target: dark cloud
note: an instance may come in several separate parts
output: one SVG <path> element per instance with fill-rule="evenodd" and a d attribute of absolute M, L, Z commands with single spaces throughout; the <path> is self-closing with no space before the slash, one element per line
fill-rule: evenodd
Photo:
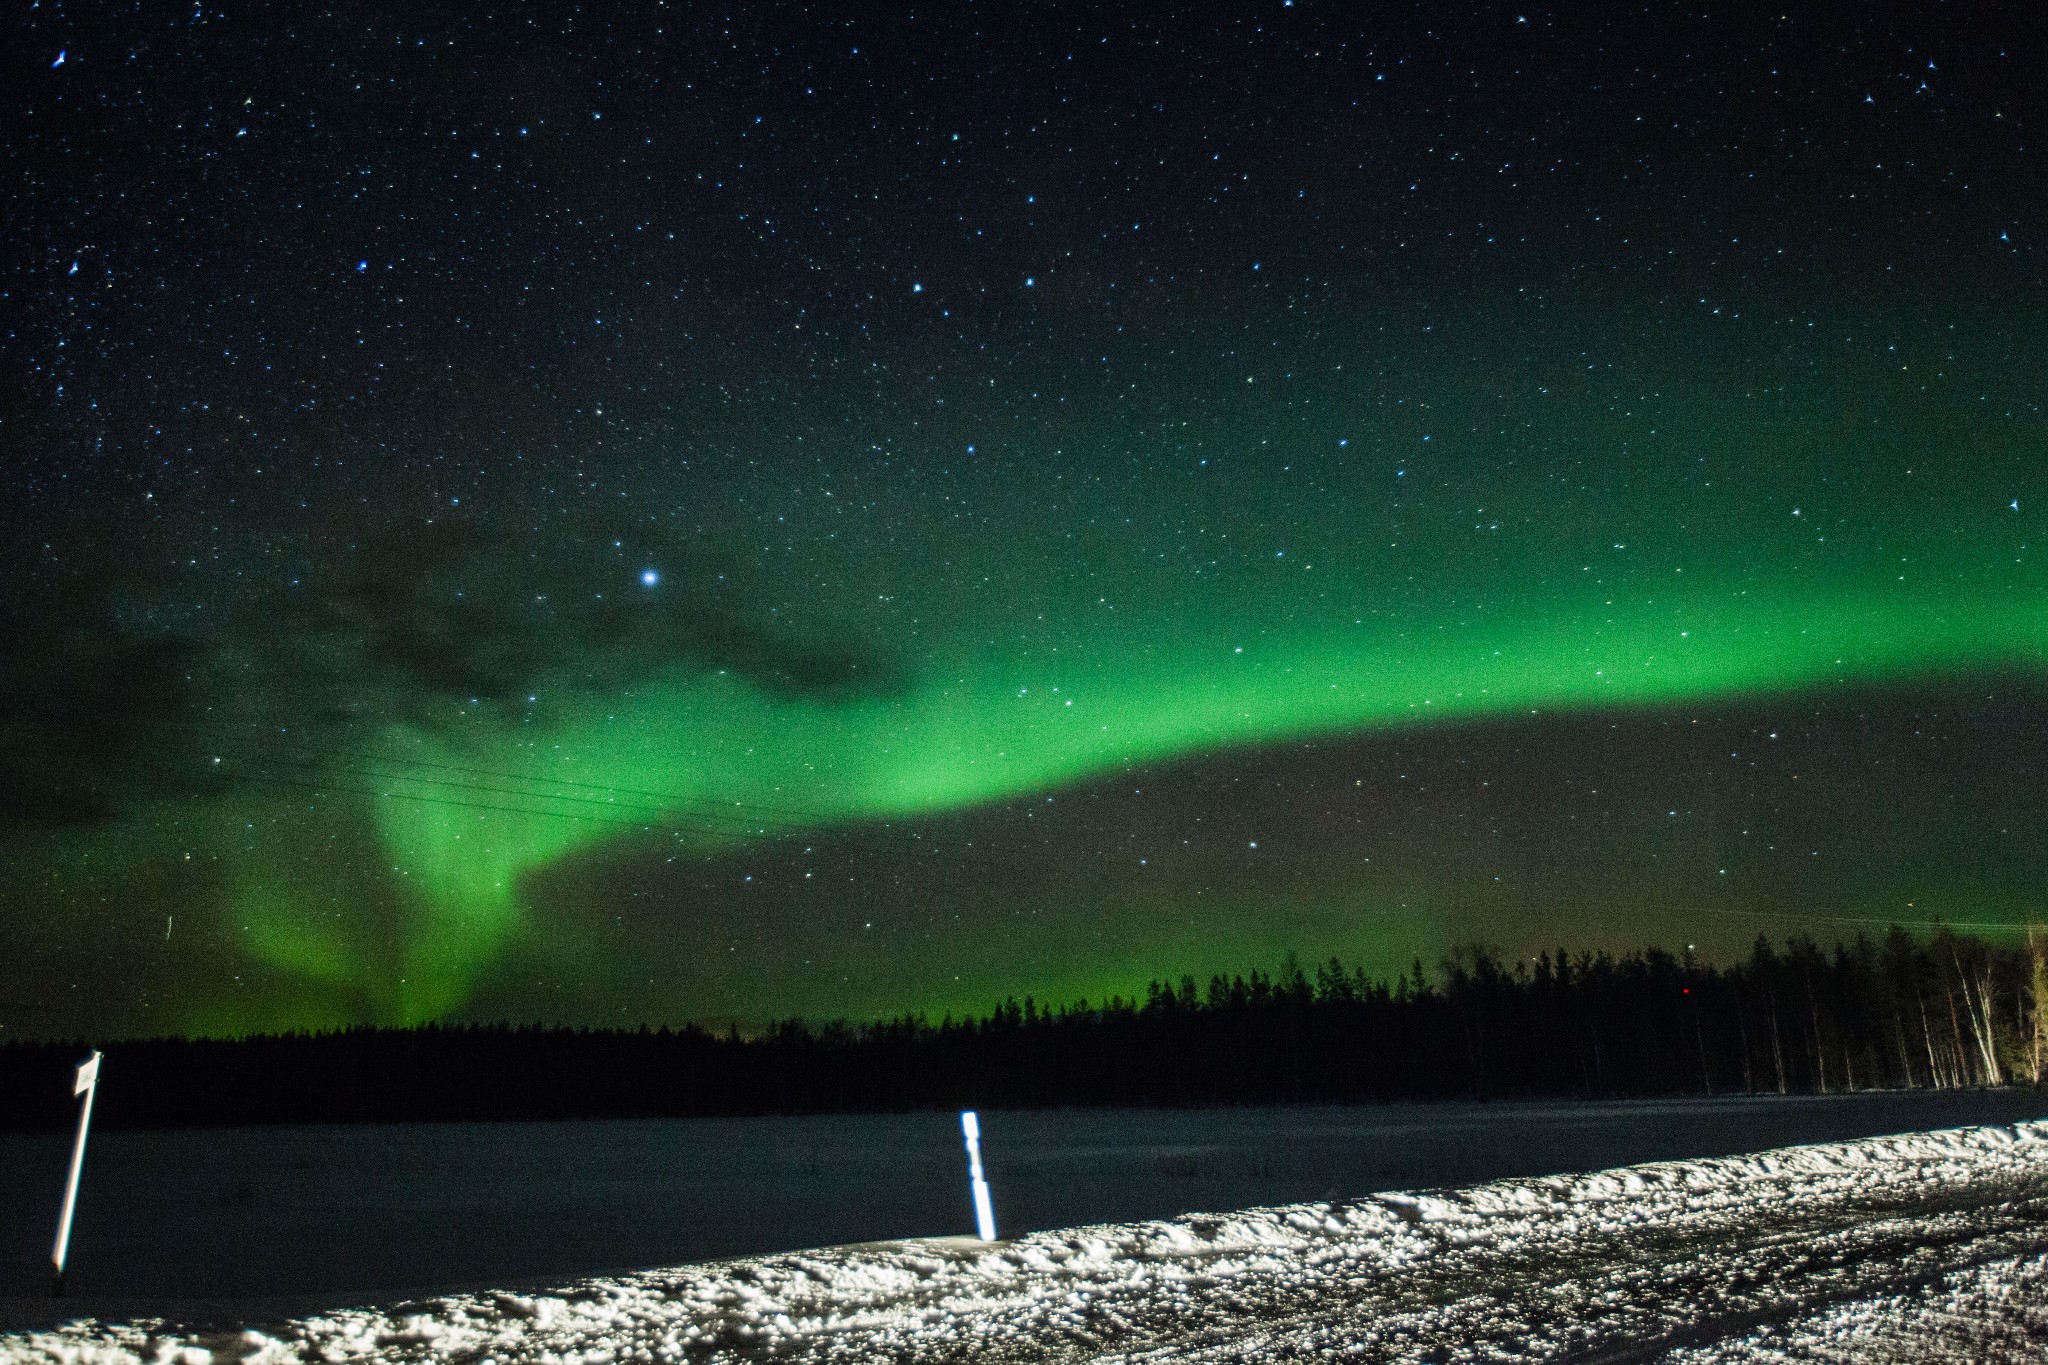
<path fill-rule="evenodd" d="M 650 586 L 640 582 L 638 561 L 621 558 L 616 541 L 559 533 L 544 545 L 504 544 L 460 523 L 378 543 L 327 582 L 293 598 L 275 648 L 292 656 L 297 669 L 328 674 L 338 698 L 378 697 L 407 711 L 430 713 L 451 700 L 505 701 L 546 690 L 613 691 L 673 672 L 727 672 L 772 695 L 829 701 L 900 692 L 909 681 L 897 660 L 838 641 L 808 639 L 756 623 L 769 610 L 712 567 L 673 552 L 657 556 L 673 567 Z"/>
<path fill-rule="evenodd" d="M 735 617 L 709 613 L 689 623 L 678 637 L 679 657 L 692 659 L 697 668 L 715 667 L 732 671 L 757 688 L 778 695 L 824 700 L 845 700 L 864 695 L 896 695 L 908 685 L 908 677 L 896 660 L 884 654 L 786 638 L 751 627 Z"/>
<path fill-rule="evenodd" d="M 611 539 L 562 533 L 545 544 L 507 544 L 458 521 L 380 537 L 352 553 L 333 555 L 334 568 L 258 588 L 246 563 L 229 569 L 232 585 L 194 585 L 184 597 L 129 584 L 117 564 L 102 574 L 24 572 L 0 612 L 0 827 L 85 825 L 107 820 L 141 802 L 234 782 L 208 755 L 254 736 L 314 745 L 343 739 L 352 728 L 399 720 L 432 728 L 454 714 L 453 704 L 521 702 L 528 695 L 607 694 L 676 672 L 729 673 L 771 695 L 829 702 L 902 691 L 908 681 L 898 661 L 880 652 L 764 627 L 767 608 L 729 574 L 671 551 L 660 557 L 674 568 L 650 591 Z M 80 534 L 78 546 L 112 543 Z"/>
<path fill-rule="evenodd" d="M 0 615 L 0 750 L 0 826 L 89 824 L 111 818 L 127 803 L 164 794 L 184 784 L 174 758 L 194 695 L 193 671 L 204 651 L 201 643 L 181 634 L 124 625 L 106 601 L 75 593 L 39 597 L 16 594 Z"/>

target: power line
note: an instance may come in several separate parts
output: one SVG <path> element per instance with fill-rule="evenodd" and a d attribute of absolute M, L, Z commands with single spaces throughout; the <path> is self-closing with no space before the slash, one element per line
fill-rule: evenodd
<path fill-rule="evenodd" d="M 1798 912 L 1754 911 L 1726 909 L 1708 909 L 1705 913 L 1727 917 L 1757 918 L 1803 922 L 1847 924 L 1910 928 L 1990 929 L 2013 931 L 2025 931 L 2027 924 L 2007 921 L 1909 920 L 1871 917 L 1820 915 Z"/>
<path fill-rule="evenodd" d="M 674 813 L 671 807 L 590 797 L 528 790 L 523 788 L 418 777 L 406 774 L 348 765 L 294 760 L 259 760 L 259 766 L 296 768 L 319 772 L 330 772 L 394 782 L 513 796 L 526 799 L 599 806 L 607 809 L 648 811 L 667 817 Z M 691 818 L 751 822 L 744 816 L 722 812 L 708 812 Z M 574 784 L 588 787 L 594 784 Z"/>
<path fill-rule="evenodd" d="M 778 822 L 759 817 L 780 816 L 792 823 L 831 830 L 830 839 L 839 843 L 867 841 L 871 852 L 883 847 L 875 838 L 876 821 L 851 819 L 845 814 L 739 802 L 717 803 L 647 790 L 506 772 L 465 765 L 408 762 L 408 766 L 494 778 L 523 786 L 505 787 L 405 774 L 335 763 L 302 744 L 289 743 L 281 747 L 308 757 L 239 759 L 236 763 L 267 767 L 294 767 L 316 772 L 332 772 L 418 786 L 508 796 L 532 801 L 592 805 L 611 810 L 642 810 L 657 818 L 646 820 L 599 820 L 566 812 L 441 799 L 441 803 L 520 814 L 544 815 L 642 827 L 660 826 L 724 836 L 734 832 L 701 824 L 707 820 L 741 826 L 744 834 L 758 838 L 782 836 L 796 837 L 801 831 L 769 827 Z M 995 857 L 1004 849 L 1023 859 L 1041 860 L 1044 848 L 1012 841 L 983 839 L 962 842 L 977 855 Z M 563 785 L 580 791 L 613 792 L 664 802 L 657 806 L 527 788 Z M 262 750 L 265 740 L 229 738 L 226 745 Z M 365 791 L 336 783 L 334 788 L 358 794 L 398 794 Z M 431 799 L 414 794 L 397 798 L 427 802 Z M 255 774 L 243 773 L 247 780 L 259 780 Z M 286 779 L 269 779 L 281 785 Z"/>
<path fill-rule="evenodd" d="M 709 826 L 649 806 L 651 818 L 639 819 L 579 811 L 564 811 L 360 786 L 345 782 L 322 782 L 310 779 L 236 770 L 234 780 L 314 792 L 319 795 L 354 796 L 470 810 L 559 819 L 645 831 L 661 831 L 704 836 L 737 844 L 750 839 L 792 841 L 809 832 L 760 826 L 744 829 Z M 842 827 L 830 833 L 830 843 L 853 846 L 851 852 L 895 857 L 914 852 L 933 857 L 964 853 L 1009 867 L 1043 867 L 1043 850 L 1028 850 L 1013 844 L 1014 855 L 998 851 L 1006 846 L 969 840 L 953 847 L 926 841 L 913 832 L 907 837 L 923 847 L 912 849 L 901 843 L 885 844 Z M 610 807 L 610 803 L 538 793 L 511 792 L 538 801 L 574 800 Z M 395 779 L 471 790 L 470 784 L 452 784 L 433 779 Z"/>
<path fill-rule="evenodd" d="M 659 791 L 488 769 L 478 767 L 407 759 L 408 767 L 465 774 L 533 785 L 553 786 L 646 798 L 663 803 L 664 807 L 701 807 L 706 818 L 714 814 L 728 816 L 735 811 L 756 811 L 766 815 L 780 815 L 803 823 L 822 824 L 842 817 L 815 811 L 737 801 L 726 802 Z M 279 741 L 256 737 L 223 737 L 208 734 L 208 740 L 223 747 L 255 748 L 259 751 L 280 749 L 311 756 L 306 758 L 271 760 L 325 768 L 337 768 L 330 758 L 300 741 Z M 424 783 L 443 779 L 401 778 L 386 774 L 375 775 Z M 529 794 L 553 799 L 578 799 L 537 792 Z"/>
<path fill-rule="evenodd" d="M 591 813 L 549 810 L 352 786 L 344 783 L 323 783 L 307 779 L 274 776 L 258 773 L 237 773 L 236 780 L 312 791 L 322 794 L 352 795 L 503 813 L 537 816 L 642 829 L 672 827 L 677 823 L 670 820 L 639 820 L 610 817 Z M 698 827 L 689 831 L 737 839 L 741 832 Z M 549 799 L 536 793 L 535 799 Z"/>

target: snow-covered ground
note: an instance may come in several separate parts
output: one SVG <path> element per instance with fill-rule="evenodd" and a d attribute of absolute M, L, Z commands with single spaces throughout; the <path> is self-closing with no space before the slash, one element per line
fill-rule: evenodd
<path fill-rule="evenodd" d="M 989 1247 L 963 1238 L 885 1242 L 592 1279 L 551 1291 L 468 1294 L 207 1332 L 160 1321 L 79 1324 L 0 1338 L 7 1360 L 93 1362 L 442 1360 L 473 1365 L 630 1361 L 1258 1361 L 1321 1358 L 1367 1361 L 2011 1361 L 2048 1359 L 2048 1124 L 1953 1130 L 1406 1194 L 1039 1233 Z"/>
<path fill-rule="evenodd" d="M 296 1317 L 363 1304 L 517 1286 L 547 1286 L 642 1269 L 973 1230 L 956 1115 L 929 1113 L 491 1124 L 400 1124 L 94 1132 L 72 1248 L 70 1309 L 102 1316 Z M 1176 1217 L 1183 1213 L 1346 1199 L 1376 1191 L 1439 1188 L 1916 1131 L 2035 1121 L 2048 1111 L 2028 1088 L 1820 1095 L 1192 1109 L 984 1111 L 985 1148 L 1002 1228 L 1012 1234 Z M 47 1261 L 71 1134 L 0 1134 L 0 1332 L 51 1325 Z"/>

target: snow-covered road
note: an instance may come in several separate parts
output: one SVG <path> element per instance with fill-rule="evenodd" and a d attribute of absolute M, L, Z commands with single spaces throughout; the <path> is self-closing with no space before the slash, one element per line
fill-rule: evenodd
<path fill-rule="evenodd" d="M 583 1282 L 554 1292 L 463 1295 L 226 1332 L 194 1332 L 170 1323 L 78 1324 L 0 1338 L 7 1360 L 97 1362 L 226 1360 L 526 1362 L 695 1361 L 915 1362 L 1360 1360 L 1630 1362 L 2048 1360 L 2048 1124 L 1909 1135 L 1472 1187 L 1044 1233 L 990 1246 L 962 1239 L 891 1242 L 707 1264 Z"/>

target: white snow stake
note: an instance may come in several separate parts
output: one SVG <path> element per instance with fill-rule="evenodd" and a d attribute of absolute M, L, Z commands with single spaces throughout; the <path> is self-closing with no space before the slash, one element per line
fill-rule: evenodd
<path fill-rule="evenodd" d="M 97 1049 L 76 1067 L 74 1095 L 84 1095 L 52 1255 L 55 1274 L 52 1295 L 62 1292 L 68 1247 L 93 1103 L 102 1055 Z"/>
<path fill-rule="evenodd" d="M 979 1239 L 985 1242 L 994 1242 L 997 1238 L 989 1187 L 985 1177 L 980 1147 L 980 1131 L 976 1111 L 968 1110 L 961 1113 L 961 1122 L 969 1164 L 970 1181 Z"/>

